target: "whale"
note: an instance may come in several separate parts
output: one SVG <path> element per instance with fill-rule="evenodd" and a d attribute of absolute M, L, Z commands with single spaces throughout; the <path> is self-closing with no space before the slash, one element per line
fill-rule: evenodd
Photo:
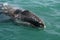
<path fill-rule="evenodd" d="M 23 9 L 25 10 L 19 8 L 13 7 L 7 3 L 3 3 L 2 6 L 3 4 L 2 9 L 3 14 L 4 14 L 10 17 L 12 21 L 13 20 L 15 23 L 20 24 L 30 25 L 37 28 L 46 28 L 46 26 L 42 19 L 39 17 L 34 13 L 28 10 Z"/>

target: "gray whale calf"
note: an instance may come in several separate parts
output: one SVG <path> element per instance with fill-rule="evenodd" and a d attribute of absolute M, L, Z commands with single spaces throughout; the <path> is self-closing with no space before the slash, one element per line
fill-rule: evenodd
<path fill-rule="evenodd" d="M 43 21 L 41 20 L 43 19 L 41 19 L 36 15 L 32 12 L 28 10 L 23 10 L 19 8 L 12 7 L 12 6 L 6 3 L 2 4 L 2 10 L 3 14 L 4 14 L 10 17 L 15 23 L 19 24 L 23 24 L 30 25 L 34 27 L 41 28 L 46 28 L 46 27 Z"/>

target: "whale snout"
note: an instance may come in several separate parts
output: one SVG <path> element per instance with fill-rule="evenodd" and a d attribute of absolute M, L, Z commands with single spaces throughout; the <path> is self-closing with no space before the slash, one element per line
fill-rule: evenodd
<path fill-rule="evenodd" d="M 46 27 L 44 23 L 40 23 L 40 26 L 38 27 L 42 28 L 46 28 Z"/>
<path fill-rule="evenodd" d="M 41 21 L 39 22 L 35 22 L 35 26 L 38 28 L 46 28 L 45 24 Z"/>
<path fill-rule="evenodd" d="M 42 23 L 40 23 L 40 27 L 43 28 L 44 28 L 44 24 Z"/>

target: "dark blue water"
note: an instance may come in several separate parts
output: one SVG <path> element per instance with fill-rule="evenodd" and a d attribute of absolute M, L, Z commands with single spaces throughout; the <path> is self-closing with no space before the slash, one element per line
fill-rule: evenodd
<path fill-rule="evenodd" d="M 4 22 L 0 22 L 0 40 L 60 40 L 60 0 L 0 0 L 0 2 L 5 3 L 3 2 L 7 2 L 13 5 L 14 7 L 14 5 L 19 7 L 23 7 L 21 8 L 29 10 L 33 12 L 41 18 L 43 19 L 47 27 L 43 30 L 39 30 L 34 28 L 27 27 L 22 25 L 19 25 L 21 26 L 15 25 L 12 21 L 3 21 L 8 19 L 7 17 L 2 17 L 0 14 L 0 21 L 2 21 Z M 1 20 L 1 18 L 2 18 L 2 19 Z"/>

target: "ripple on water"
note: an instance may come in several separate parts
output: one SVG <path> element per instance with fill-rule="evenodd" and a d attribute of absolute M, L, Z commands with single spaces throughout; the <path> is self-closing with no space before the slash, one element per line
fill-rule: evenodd
<path fill-rule="evenodd" d="M 2 26 L 0 22 L 0 40 L 22 40 L 20 39 L 25 40 L 38 40 L 36 39 L 41 40 L 54 40 L 52 39 L 57 40 L 59 40 L 60 38 L 60 0 L 25 0 L 27 1 L 23 0 L 17 0 L 19 1 L 15 0 L 0 0 L 0 2 L 7 2 L 13 4 L 14 4 L 13 7 L 15 5 L 20 7 L 30 10 L 37 13 L 35 14 L 37 15 L 42 18 L 43 18 L 46 23 L 45 23 L 47 27 L 46 28 L 46 29 L 41 31 L 28 28 L 23 28 L 26 26 L 22 27 L 24 26 L 17 26 L 12 23 L 8 22 L 10 23 L 5 23 L 3 24 L 2 22 Z M 56 35 L 57 35 L 57 36 L 56 37 Z"/>

